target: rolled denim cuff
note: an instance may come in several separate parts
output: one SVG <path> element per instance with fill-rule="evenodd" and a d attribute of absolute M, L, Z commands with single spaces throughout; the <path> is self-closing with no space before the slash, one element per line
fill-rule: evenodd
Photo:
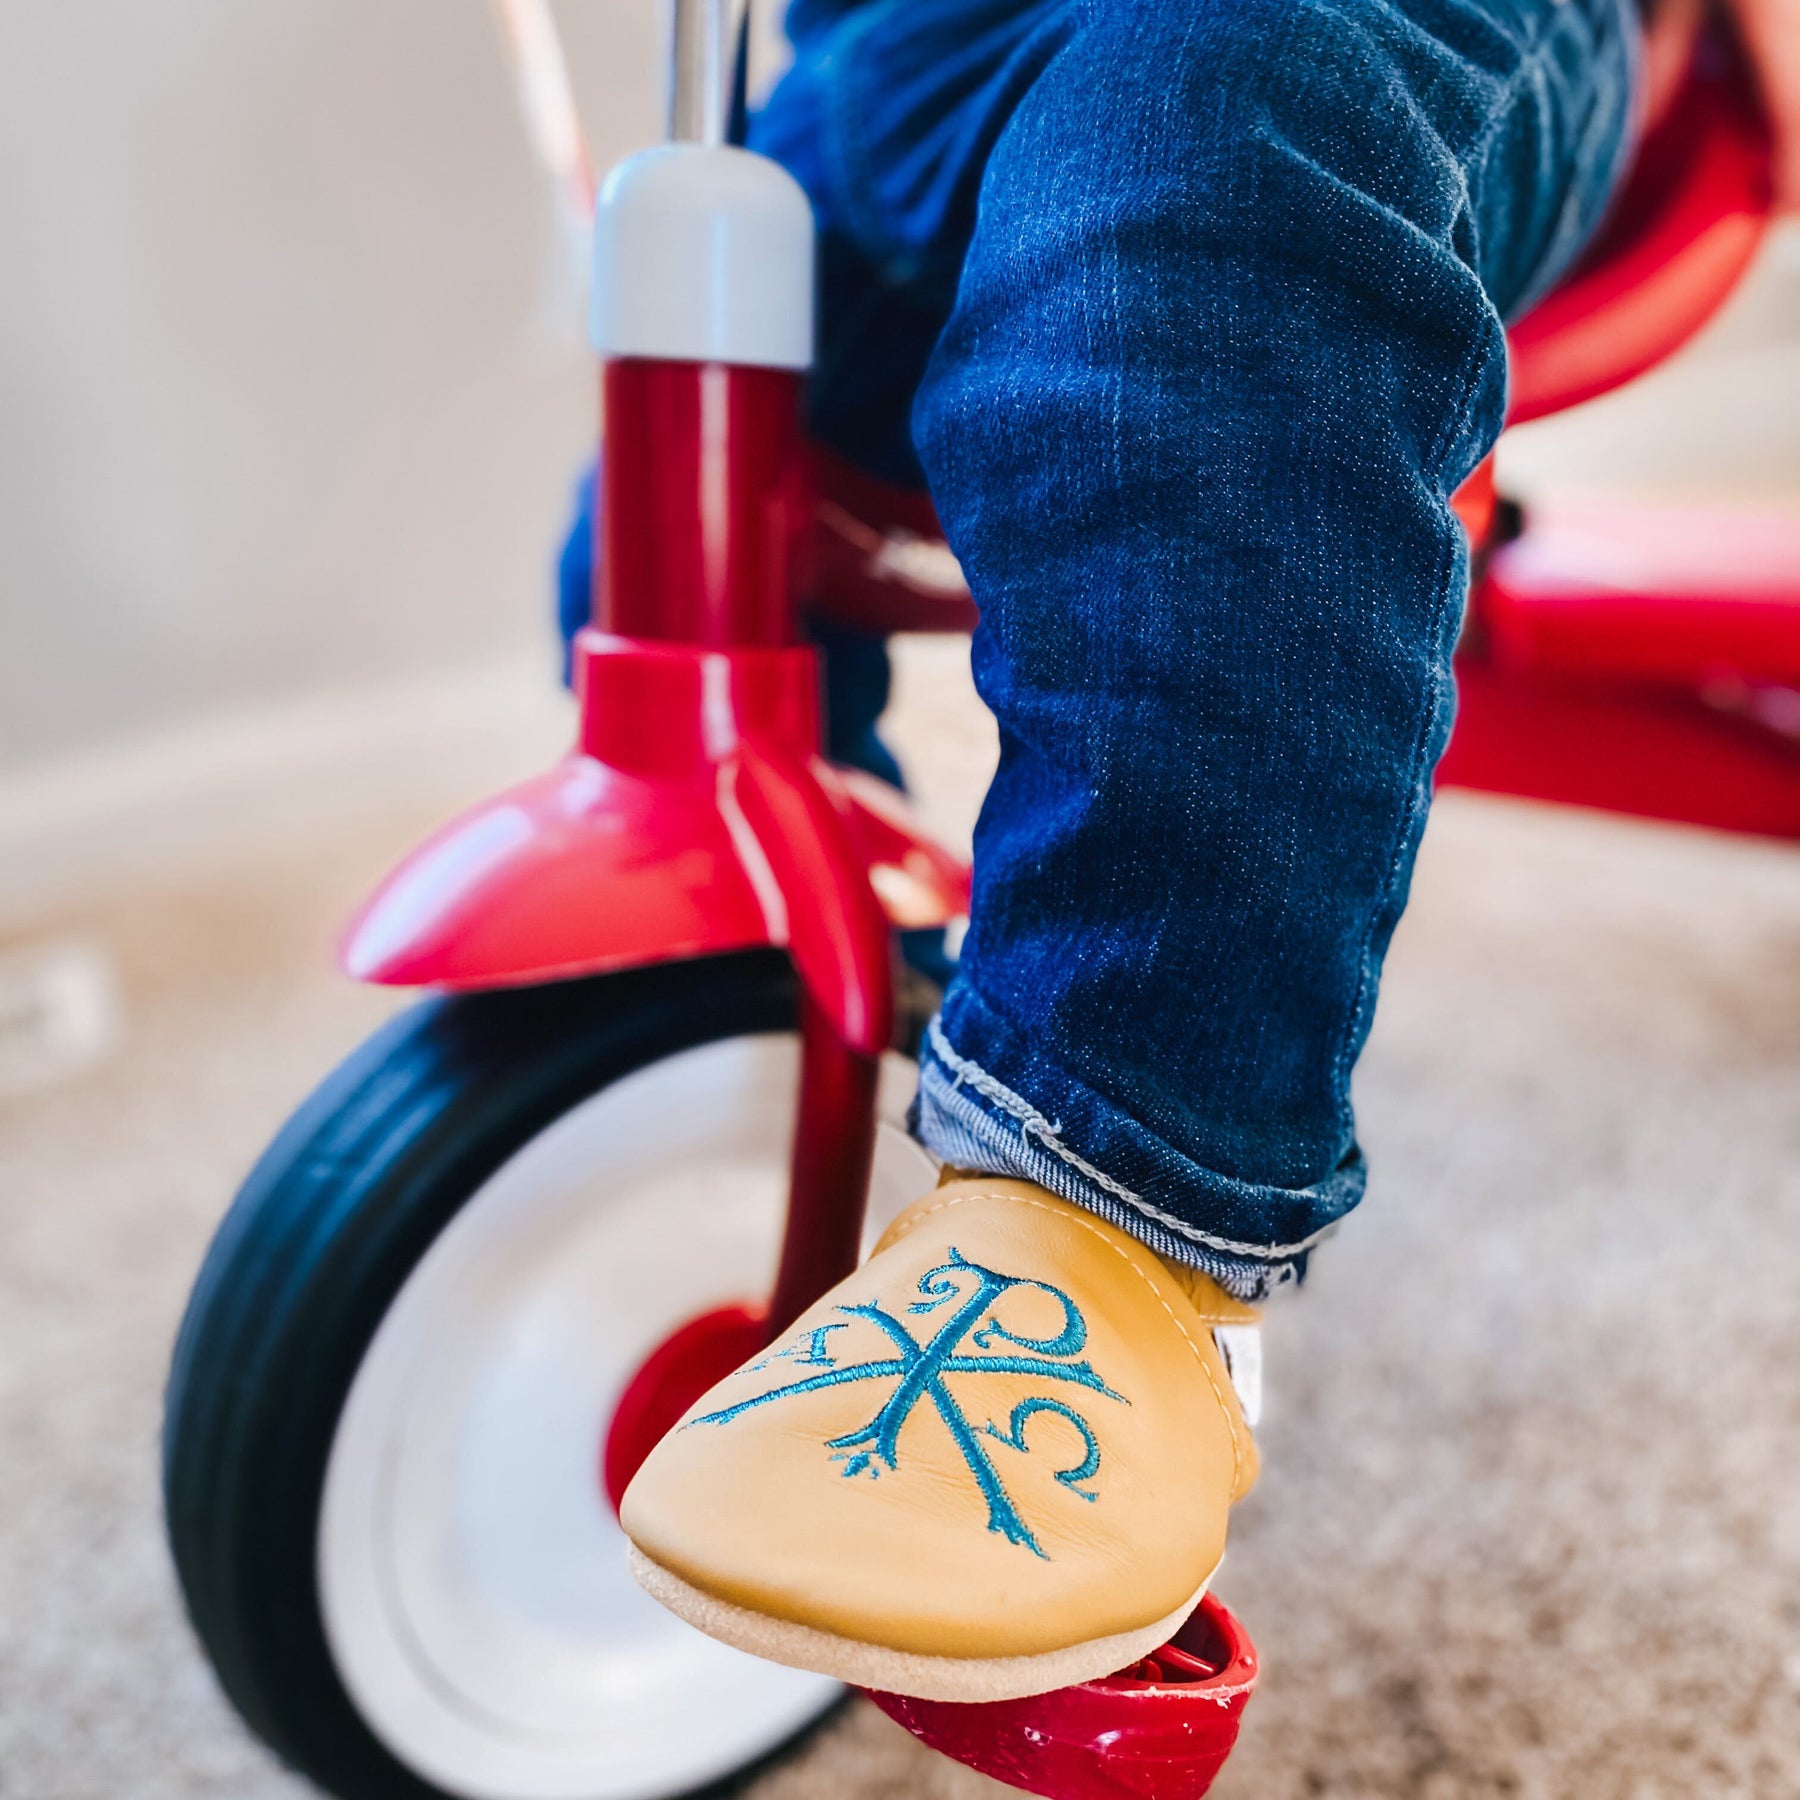
<path fill-rule="evenodd" d="M 956 1167 L 1032 1181 L 1107 1220 L 1167 1259 L 1201 1269 L 1237 1299 L 1257 1300 L 1303 1276 L 1310 1252 L 1361 1197 L 1365 1176 L 1363 1160 L 1355 1146 L 1329 1177 L 1303 1189 L 1245 1182 L 1210 1171 L 1034 1054 L 1020 1067 L 982 1026 L 998 1023 L 964 986 L 928 1027 L 920 1051 L 920 1086 L 910 1119 L 914 1134 L 935 1155 Z"/>

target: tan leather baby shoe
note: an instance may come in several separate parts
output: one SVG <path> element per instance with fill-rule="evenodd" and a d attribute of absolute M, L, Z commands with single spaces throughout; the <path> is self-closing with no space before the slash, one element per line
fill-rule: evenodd
<path fill-rule="evenodd" d="M 1254 1480 L 1257 1454 L 1214 1329 L 1243 1341 L 1257 1315 L 1195 1270 L 1173 1267 L 1106 1222 L 1026 1182 L 975 1177 L 940 1188 L 898 1217 L 866 1264 L 807 1312 L 773 1348 L 717 1384 L 647 1458 L 620 1508 L 637 1578 L 651 1594 L 702 1631 L 763 1657 L 888 1691 L 949 1701 L 1018 1697 L 1093 1678 L 1127 1665 L 1165 1640 L 1199 1601 L 1223 1553 L 1228 1510 Z"/>

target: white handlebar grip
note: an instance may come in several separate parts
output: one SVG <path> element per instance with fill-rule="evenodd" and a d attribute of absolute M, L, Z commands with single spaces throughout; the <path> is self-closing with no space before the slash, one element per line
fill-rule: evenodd
<path fill-rule="evenodd" d="M 809 201 L 798 183 L 775 162 L 739 148 L 674 142 L 641 152 L 613 168 L 601 188 L 595 215 L 591 334 L 594 347 L 605 357 L 640 357 L 805 369 L 812 361 L 815 227 Z"/>

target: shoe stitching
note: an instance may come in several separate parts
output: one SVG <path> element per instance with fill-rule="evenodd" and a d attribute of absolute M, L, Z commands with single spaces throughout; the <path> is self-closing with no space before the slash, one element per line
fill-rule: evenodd
<path fill-rule="evenodd" d="M 1182 1336 L 1214 1394 L 1227 1423 L 1233 1450 L 1233 1498 L 1239 1497 L 1244 1465 L 1243 1451 L 1236 1417 L 1203 1353 L 1154 1278 L 1141 1268 L 1128 1252 L 1070 1204 L 1054 1205 L 1030 1196 L 989 1192 L 957 1195 L 936 1201 L 903 1219 L 893 1241 L 898 1242 L 920 1222 L 935 1213 L 968 1201 L 984 1199 L 1034 1207 L 1074 1223 L 1098 1238 L 1105 1247 L 1115 1253 L 1151 1292 Z"/>

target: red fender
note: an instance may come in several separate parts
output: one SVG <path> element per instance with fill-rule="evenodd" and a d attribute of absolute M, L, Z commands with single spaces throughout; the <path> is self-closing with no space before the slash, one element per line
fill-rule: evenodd
<path fill-rule="evenodd" d="M 582 742 L 555 769 L 476 805 L 407 857 L 361 908 L 343 939 L 342 965 L 357 980 L 471 990 L 564 978 L 642 963 L 764 945 L 788 946 L 809 991 L 851 1049 L 879 1050 L 889 1032 L 888 927 L 943 924 L 967 911 L 967 871 L 912 823 L 902 798 L 833 771 L 817 757 L 819 673 L 811 649 L 707 650 L 585 632 L 577 643 Z"/>
<path fill-rule="evenodd" d="M 736 797 L 785 909 L 779 940 L 789 944 L 803 986 L 822 1008 L 841 1042 L 866 1055 L 877 1055 L 886 1047 L 893 1029 L 889 926 L 847 825 L 821 780 L 817 759 L 803 761 L 775 741 L 743 744 L 734 764 Z"/>

